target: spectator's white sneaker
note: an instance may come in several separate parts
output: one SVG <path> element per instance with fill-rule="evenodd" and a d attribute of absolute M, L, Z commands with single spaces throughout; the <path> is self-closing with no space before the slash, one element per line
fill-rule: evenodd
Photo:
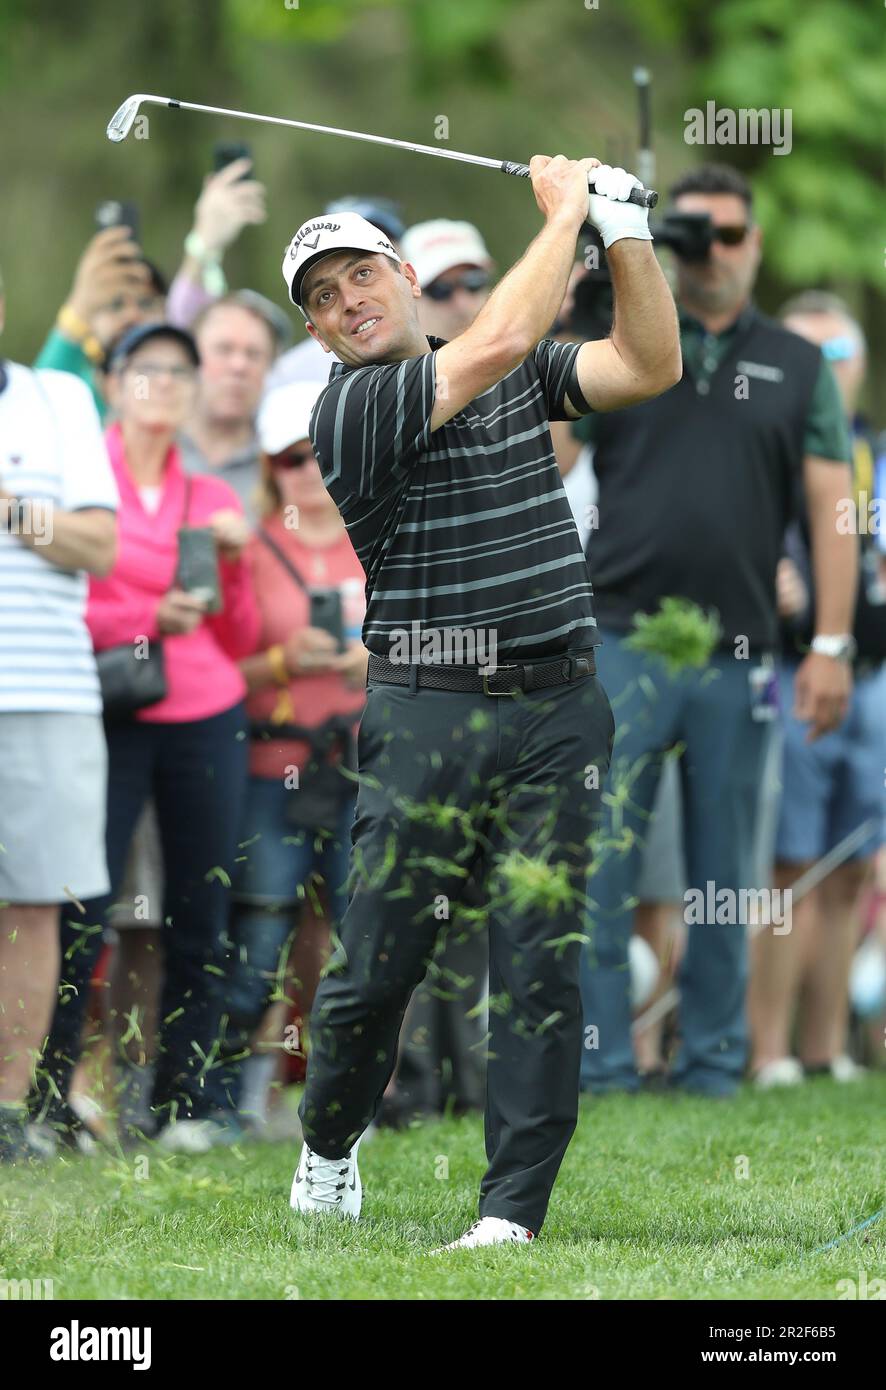
<path fill-rule="evenodd" d="M 798 1085 L 804 1081 L 804 1070 L 798 1059 L 791 1057 L 783 1057 L 775 1060 L 762 1066 L 754 1077 L 754 1084 L 757 1089 L 765 1090 Z"/>
<path fill-rule="evenodd" d="M 831 1078 L 840 1083 L 848 1083 L 862 1079 L 866 1074 L 867 1069 L 859 1065 L 849 1056 L 844 1054 L 834 1058 L 829 1067 Z"/>
<path fill-rule="evenodd" d="M 456 1249 L 468 1249 L 508 1243 L 528 1243 L 534 1239 L 533 1233 L 526 1228 L 503 1218 L 482 1217 L 463 1236 L 448 1244 L 431 1251 L 433 1255 Z"/>
<path fill-rule="evenodd" d="M 191 1154 L 204 1154 L 216 1147 L 232 1144 L 244 1136 L 244 1131 L 236 1117 L 232 1116 L 227 1123 L 209 1118 L 194 1120 L 179 1120 L 165 1126 L 157 1136 L 157 1144 L 168 1152 Z"/>
<path fill-rule="evenodd" d="M 92 1156 L 99 1150 L 99 1143 L 85 1128 L 78 1131 L 64 1142 L 47 1122 L 33 1122 L 25 1125 L 25 1134 L 28 1141 L 43 1157 L 55 1157 L 63 1147 L 68 1147 L 85 1156 Z"/>
<path fill-rule="evenodd" d="M 295 1211 L 327 1214 L 358 1220 L 362 1202 L 362 1188 L 357 1161 L 357 1153 L 361 1140 L 358 1139 L 348 1154 L 340 1159 L 327 1159 L 316 1153 L 305 1143 L 302 1148 L 300 1159 L 293 1179 L 289 1206 Z"/>

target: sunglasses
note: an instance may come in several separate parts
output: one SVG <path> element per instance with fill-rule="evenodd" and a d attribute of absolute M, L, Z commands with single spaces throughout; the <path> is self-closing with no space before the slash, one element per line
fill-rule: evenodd
<path fill-rule="evenodd" d="M 270 460 L 273 468 L 287 470 L 301 467 L 314 458 L 313 452 L 309 447 L 300 449 L 288 449 L 272 456 Z"/>
<path fill-rule="evenodd" d="M 743 243 L 750 229 L 747 225 L 712 226 L 712 238 L 727 246 L 734 247 Z"/>
<path fill-rule="evenodd" d="M 436 281 L 427 286 L 423 292 L 435 301 L 444 302 L 448 300 L 455 294 L 456 290 L 460 288 L 472 293 L 478 293 L 487 287 L 490 282 L 490 277 L 486 271 L 480 269 L 466 272 L 452 280 L 440 282 Z"/>

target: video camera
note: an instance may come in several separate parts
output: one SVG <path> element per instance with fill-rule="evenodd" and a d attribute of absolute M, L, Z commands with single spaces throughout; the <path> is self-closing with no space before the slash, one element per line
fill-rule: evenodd
<path fill-rule="evenodd" d="M 656 244 L 669 247 L 679 259 L 691 262 L 699 262 L 707 259 L 713 242 L 713 222 L 707 213 L 670 212 L 659 224 L 649 224 Z"/>
<path fill-rule="evenodd" d="M 581 236 L 581 244 L 591 267 L 575 287 L 573 309 L 568 326 L 569 330 L 591 340 L 607 337 L 611 329 L 613 314 L 612 286 L 602 242 L 596 229 L 585 223 Z M 658 223 L 649 223 L 656 246 L 667 246 L 679 259 L 689 262 L 701 262 L 708 258 L 713 239 L 713 223 L 706 213 L 670 212 Z M 589 255 L 594 247 L 597 255 Z"/>

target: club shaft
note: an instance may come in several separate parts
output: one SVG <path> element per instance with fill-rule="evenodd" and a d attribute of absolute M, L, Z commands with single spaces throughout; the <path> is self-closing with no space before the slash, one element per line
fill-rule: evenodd
<path fill-rule="evenodd" d="M 423 144 L 290 119 L 195 103 L 151 95 L 142 95 L 139 102 L 162 105 L 172 109 L 187 110 L 332 135 L 486 167 L 520 177 L 529 177 L 529 166 Z M 651 208 L 657 201 L 657 195 L 652 190 L 634 189 L 629 200 Z"/>
<path fill-rule="evenodd" d="M 483 166 L 501 170 L 502 162 L 490 158 L 360 132 L 278 117 L 148 95 L 141 97 L 141 102 L 163 105 L 170 108 L 194 111 L 338 136 Z"/>

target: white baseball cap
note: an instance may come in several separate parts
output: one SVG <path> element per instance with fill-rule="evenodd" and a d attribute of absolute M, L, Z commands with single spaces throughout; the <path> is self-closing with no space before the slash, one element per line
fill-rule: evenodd
<path fill-rule="evenodd" d="M 438 276 L 455 266 L 464 264 L 491 269 L 492 259 L 480 233 L 476 227 L 465 221 L 437 219 L 417 224 L 407 230 L 401 241 L 403 259 L 414 267 L 419 284 L 423 288 L 432 283 Z"/>
<path fill-rule="evenodd" d="M 273 456 L 299 441 L 309 437 L 309 421 L 314 406 L 325 385 L 323 382 L 291 382 L 270 390 L 262 400 L 256 423 L 260 447 L 266 453 Z"/>
<path fill-rule="evenodd" d="M 401 257 L 385 234 L 357 213 L 347 211 L 313 218 L 303 224 L 294 235 L 285 253 L 282 268 L 290 299 L 307 318 L 300 301 L 301 284 L 308 268 L 321 258 L 343 250 L 354 249 L 385 254 L 400 263 Z"/>

